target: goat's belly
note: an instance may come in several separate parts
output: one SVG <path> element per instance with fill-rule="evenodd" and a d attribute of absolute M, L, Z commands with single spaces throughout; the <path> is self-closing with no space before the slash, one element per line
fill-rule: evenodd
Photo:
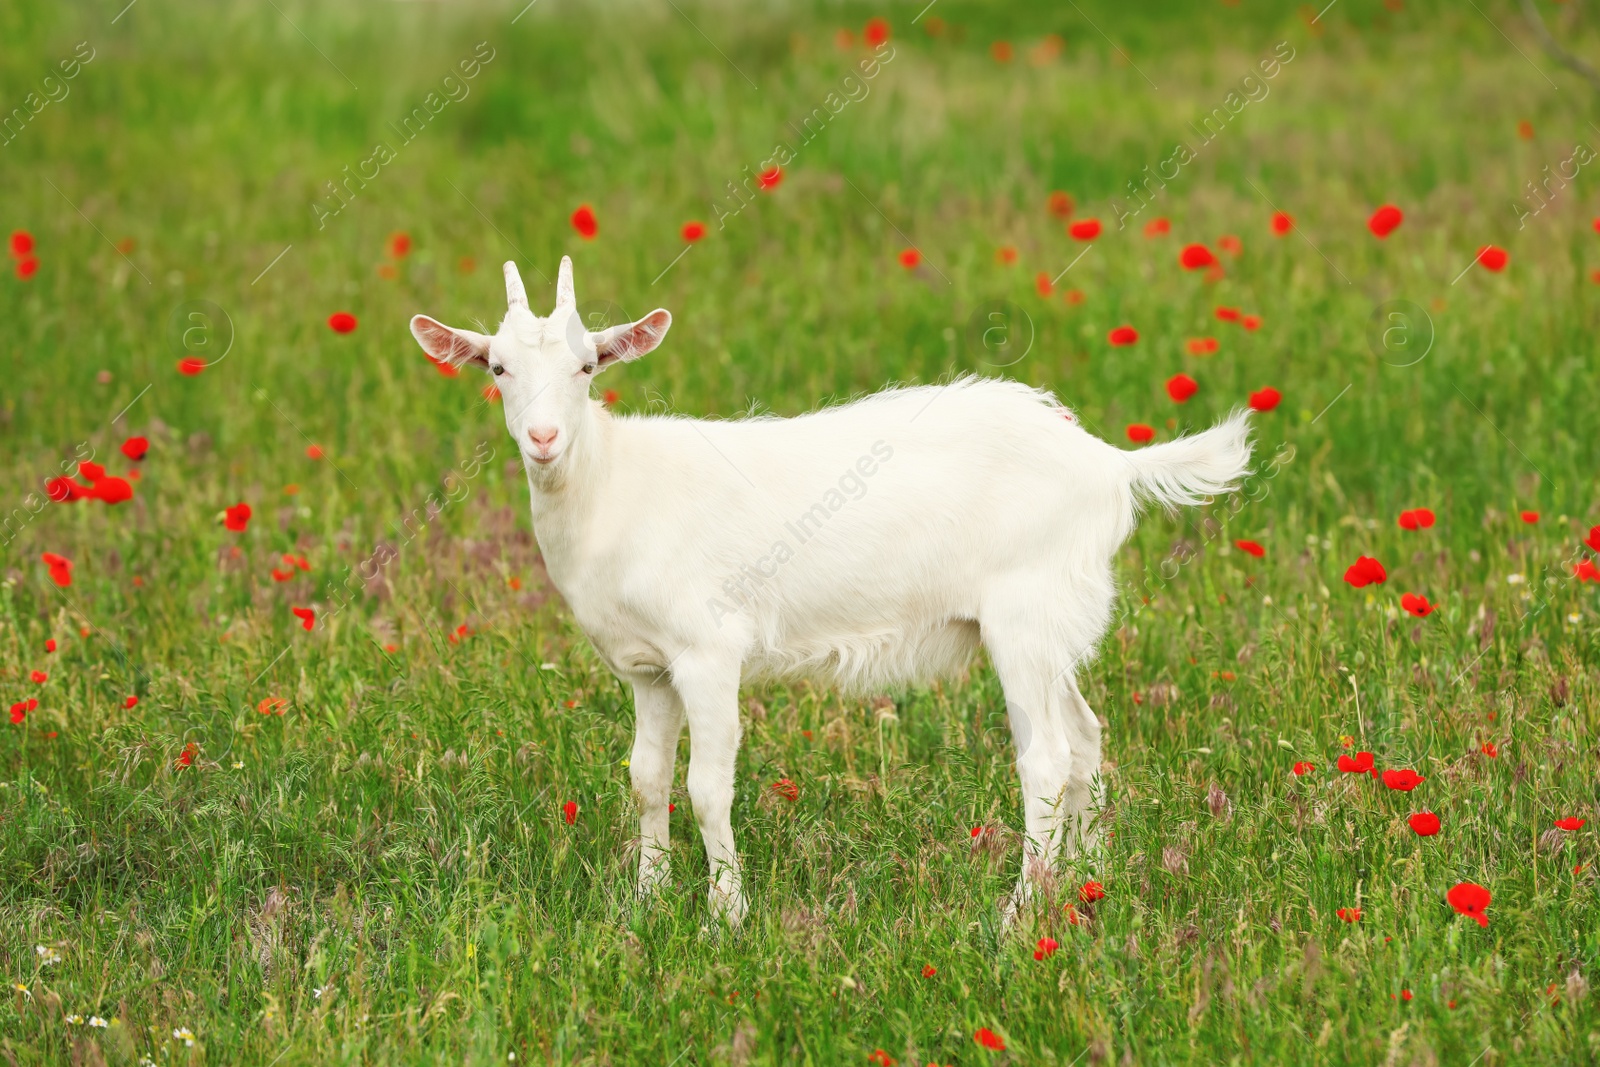
<path fill-rule="evenodd" d="M 893 685 L 921 682 L 956 673 L 968 664 L 979 643 L 979 627 L 974 619 L 951 619 L 912 629 L 886 627 L 856 631 L 777 635 L 766 641 L 759 640 L 744 663 L 744 680 L 798 681 L 804 679 L 838 686 L 848 691 L 861 692 Z"/>

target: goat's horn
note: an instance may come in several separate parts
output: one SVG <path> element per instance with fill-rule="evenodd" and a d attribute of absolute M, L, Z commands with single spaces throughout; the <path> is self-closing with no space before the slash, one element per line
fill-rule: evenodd
<path fill-rule="evenodd" d="M 575 292 L 571 259 L 567 256 L 563 256 L 559 268 L 558 275 L 556 301 L 557 307 L 575 305 Z"/>
<path fill-rule="evenodd" d="M 507 261 L 504 265 L 504 273 L 506 285 L 508 304 L 513 307 L 528 308 L 528 297 L 514 261 Z"/>

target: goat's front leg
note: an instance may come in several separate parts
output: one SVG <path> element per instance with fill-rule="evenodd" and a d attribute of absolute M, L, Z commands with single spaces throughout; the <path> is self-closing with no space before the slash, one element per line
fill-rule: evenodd
<path fill-rule="evenodd" d="M 704 840 L 711 872 L 710 904 L 714 915 L 737 927 L 748 910 L 742 892 L 741 872 L 730 822 L 740 730 L 737 705 L 739 672 L 736 662 L 731 668 L 705 659 L 682 656 L 673 668 L 673 683 L 683 703 L 689 724 L 691 757 L 686 785 Z"/>
<path fill-rule="evenodd" d="M 641 896 L 651 894 L 667 877 L 669 870 L 669 810 L 678 739 L 683 723 L 683 707 L 676 692 L 665 678 L 656 681 L 635 683 L 636 732 L 629 765 L 633 789 L 640 810 L 640 859 L 638 889 Z"/>

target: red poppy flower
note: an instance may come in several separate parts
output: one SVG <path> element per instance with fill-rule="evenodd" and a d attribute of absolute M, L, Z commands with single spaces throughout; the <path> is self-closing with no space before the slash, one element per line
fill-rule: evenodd
<path fill-rule="evenodd" d="M 982 835 L 985 827 L 979 826 L 975 826 L 971 828 L 970 837 L 977 838 Z"/>
<path fill-rule="evenodd" d="M 47 681 L 49 676 L 46 672 L 40 671 L 35 669 L 30 671 L 30 680 L 36 684 L 42 684 Z"/>
<path fill-rule="evenodd" d="M 241 502 L 225 509 L 224 526 L 232 532 L 241 532 L 245 531 L 252 516 L 252 509 L 248 503 Z"/>
<path fill-rule="evenodd" d="M 1179 258 L 1180 265 L 1186 270 L 1195 270 L 1210 266 L 1217 262 L 1213 253 L 1203 244 L 1194 243 L 1187 245 L 1181 250 Z"/>
<path fill-rule="evenodd" d="M 1564 831 L 1575 831 L 1581 829 L 1586 823 L 1585 819 L 1577 817 L 1570 817 L 1554 821 L 1554 826 Z"/>
<path fill-rule="evenodd" d="M 1270 226 L 1274 235 L 1281 237 L 1286 235 L 1293 229 L 1294 223 L 1292 216 L 1279 210 L 1272 215 Z"/>
<path fill-rule="evenodd" d="M 46 493 L 51 500 L 60 503 L 75 501 L 82 498 L 92 492 L 92 486 L 84 486 L 69 478 L 62 476 L 48 480 L 45 485 Z"/>
<path fill-rule="evenodd" d="M 1473 919 L 1482 927 L 1488 927 L 1488 919 L 1485 913 L 1492 900 L 1489 890 L 1479 884 L 1468 882 L 1461 882 L 1452 887 L 1447 894 L 1447 901 L 1454 910 Z"/>
<path fill-rule="evenodd" d="M 598 229 L 596 217 L 592 208 L 587 204 L 582 204 L 574 211 L 570 219 L 573 228 L 585 240 L 593 239 L 597 234 Z"/>
<path fill-rule="evenodd" d="M 71 561 L 64 557 L 50 552 L 43 552 L 41 558 L 47 566 L 51 580 L 60 587 L 66 587 L 71 585 L 71 572 L 73 565 Z"/>
<path fill-rule="evenodd" d="M 291 607 L 291 611 L 294 616 L 301 620 L 302 627 L 308 631 L 312 630 L 315 622 L 315 612 L 312 608 Z"/>
<path fill-rule="evenodd" d="M 1401 598 L 1401 605 L 1402 609 L 1419 618 L 1425 617 L 1435 609 L 1436 605 L 1431 604 L 1425 596 L 1411 593 L 1404 593 Z"/>
<path fill-rule="evenodd" d="M 1386 204 L 1378 208 L 1368 220 L 1368 226 L 1372 233 L 1381 240 L 1398 228 L 1403 220 L 1403 215 L 1399 208 L 1393 205 Z"/>
<path fill-rule="evenodd" d="M 893 1067 L 896 1061 L 881 1049 L 875 1049 L 867 1057 L 868 1062 L 883 1067 Z"/>
<path fill-rule="evenodd" d="M 798 787 L 793 781 L 787 778 L 783 778 L 773 783 L 770 787 L 775 794 L 792 802 L 798 800 Z"/>
<path fill-rule="evenodd" d="M 1127 426 L 1126 433 L 1129 440 L 1136 443 L 1143 443 L 1152 440 L 1155 434 L 1154 430 L 1150 425 L 1134 423 Z"/>
<path fill-rule="evenodd" d="M 1409 792 L 1425 781 L 1425 777 L 1410 769 L 1400 769 L 1382 771 L 1382 781 L 1389 789 Z"/>
<path fill-rule="evenodd" d="M 782 181 L 783 173 L 780 166 L 774 166 L 758 174 L 758 186 L 763 190 L 770 190 L 776 187 Z"/>
<path fill-rule="evenodd" d="M 1591 528 L 1584 543 L 1594 551 L 1600 552 L 1600 524 Z"/>
<path fill-rule="evenodd" d="M 1219 342 L 1214 337 L 1203 337 L 1201 338 L 1191 338 L 1187 340 L 1186 347 L 1189 354 L 1197 356 L 1204 356 L 1212 354 L 1219 350 Z"/>
<path fill-rule="evenodd" d="M 1536 511 L 1525 510 L 1520 513 L 1520 517 L 1523 522 L 1527 524 L 1535 524 L 1539 521 L 1540 513 Z"/>
<path fill-rule="evenodd" d="M 1338 757 L 1337 766 L 1339 771 L 1347 773 L 1368 773 L 1373 770 L 1375 755 L 1367 751 L 1358 751 L 1353 757 L 1344 753 Z"/>
<path fill-rule="evenodd" d="M 1498 749 L 1496 744 L 1491 741 L 1486 741 L 1481 744 L 1480 751 L 1485 755 L 1491 758 L 1498 758 Z"/>
<path fill-rule="evenodd" d="M 908 248 L 901 251 L 898 258 L 901 265 L 908 270 L 914 268 L 919 264 L 921 257 L 920 251 L 915 248 Z"/>
<path fill-rule="evenodd" d="M 879 16 L 868 21 L 863 30 L 863 40 L 869 47 L 876 48 L 887 42 L 890 37 L 890 27 L 888 22 Z"/>
<path fill-rule="evenodd" d="M 1352 923 L 1359 922 L 1363 916 L 1363 911 L 1358 908 L 1340 908 L 1335 912 L 1338 918 L 1348 923 Z"/>
<path fill-rule="evenodd" d="M 1492 272 L 1498 272 L 1504 269 L 1508 262 L 1508 255 L 1506 251 L 1496 246 L 1487 245 L 1481 247 L 1478 251 L 1476 260 L 1479 265 Z"/>
<path fill-rule="evenodd" d="M 46 640 L 45 647 L 47 653 L 54 653 L 57 648 L 57 643 L 55 639 L 51 638 Z"/>
<path fill-rule="evenodd" d="M 203 372 L 207 366 L 205 361 L 197 357 L 190 356 L 179 360 L 176 365 L 178 372 L 186 376 L 196 376 Z"/>
<path fill-rule="evenodd" d="M 1069 235 L 1073 238 L 1080 241 L 1092 241 L 1100 235 L 1102 227 L 1099 221 L 1093 218 L 1080 220 L 1071 224 L 1068 228 Z"/>
<path fill-rule="evenodd" d="M 1080 888 L 1078 896 L 1081 903 L 1088 904 L 1096 902 L 1104 898 L 1106 894 L 1103 886 L 1100 882 L 1091 880 L 1087 882 Z"/>
<path fill-rule="evenodd" d="M 1589 581 L 1600 582 L 1600 569 L 1591 561 L 1586 559 L 1581 561 L 1574 566 L 1574 575 L 1580 582 Z"/>
<path fill-rule="evenodd" d="M 1249 397 L 1249 406 L 1254 410 L 1261 412 L 1267 412 L 1276 408 L 1281 400 L 1281 393 L 1273 387 L 1265 387 L 1262 389 L 1251 393 Z"/>
<path fill-rule="evenodd" d="M 97 481 L 94 485 L 92 495 L 108 505 L 114 505 L 132 498 L 133 494 L 132 487 L 128 481 L 122 478 L 114 476 L 105 476 Z"/>
<path fill-rule="evenodd" d="M 487 402 L 498 402 L 501 398 L 501 393 L 497 386 L 490 384 L 485 386 L 481 390 L 481 394 Z"/>
<path fill-rule="evenodd" d="M 1152 238 L 1166 235 L 1170 233 L 1170 221 L 1164 217 L 1157 217 L 1148 222 L 1144 229 L 1144 235 L 1148 238 Z"/>
<path fill-rule="evenodd" d="M 1234 544 L 1236 548 L 1256 558 L 1263 558 L 1265 554 L 1265 548 L 1256 542 L 1248 540 L 1236 540 Z"/>
<path fill-rule="evenodd" d="M 91 462 L 79 462 L 78 467 L 78 474 L 92 482 L 97 482 L 106 476 L 104 466 Z"/>
<path fill-rule="evenodd" d="M 13 232 L 10 236 L 10 253 L 15 258 L 20 258 L 28 255 L 34 250 L 34 239 L 30 233 L 18 230 Z"/>
<path fill-rule="evenodd" d="M 1067 304 L 1076 306 L 1082 304 L 1085 299 L 1085 295 L 1081 290 L 1071 289 L 1064 292 L 1064 299 Z"/>
<path fill-rule="evenodd" d="M 1072 926 L 1076 926 L 1080 925 L 1082 918 L 1077 910 L 1071 903 L 1064 906 L 1063 911 L 1064 916 L 1068 924 Z"/>
<path fill-rule="evenodd" d="M 125 698 L 124 705 L 125 709 L 131 709 L 139 703 L 139 699 L 137 695 L 130 695 Z"/>
<path fill-rule="evenodd" d="M 1131 345 L 1137 342 L 1139 336 L 1137 331 L 1129 325 L 1122 325 L 1111 330 L 1108 335 L 1108 342 L 1114 346 L 1124 346 Z"/>
<path fill-rule="evenodd" d="M 1292 773 L 1297 776 L 1302 776 L 1306 774 L 1314 772 L 1316 766 L 1312 763 L 1303 761 L 1297 761 L 1292 768 Z"/>
<path fill-rule="evenodd" d="M 409 235 L 403 232 L 396 232 L 389 237 L 388 251 L 392 258 L 402 259 L 411 251 L 412 241 Z"/>
<path fill-rule="evenodd" d="M 149 445 L 148 438 L 141 436 L 135 436 L 125 440 L 120 447 L 121 452 L 129 459 L 135 462 L 142 461 L 148 453 Z"/>
<path fill-rule="evenodd" d="M 1429 812 L 1421 812 L 1410 815 L 1407 822 L 1418 836 L 1432 836 L 1438 833 L 1441 827 L 1441 821 L 1436 814 Z"/>
<path fill-rule="evenodd" d="M 282 716 L 288 705 L 288 701 L 281 697 L 274 696 L 264 698 L 257 704 L 257 712 L 262 715 L 276 714 Z"/>
<path fill-rule="evenodd" d="M 1355 587 L 1360 588 L 1370 584 L 1383 584 L 1387 577 L 1385 569 L 1379 561 L 1372 557 L 1360 556 L 1357 561 L 1346 570 L 1343 580 Z"/>
<path fill-rule="evenodd" d="M 336 333 L 345 334 L 353 332 L 357 327 L 357 318 L 349 312 L 340 311 L 329 316 L 328 324 Z"/>
<path fill-rule="evenodd" d="M 1247 314 L 1240 317 L 1240 325 L 1248 331 L 1254 331 L 1259 329 L 1263 321 L 1260 316 Z"/>
<path fill-rule="evenodd" d="M 1049 937 L 1043 937 L 1038 940 L 1034 954 L 1034 960 L 1042 960 L 1051 956 L 1059 949 L 1059 942 Z"/>
<path fill-rule="evenodd" d="M 1428 508 L 1419 508 L 1401 512 L 1397 520 L 1398 524 L 1402 529 L 1413 530 L 1432 527 L 1435 522 L 1435 514 Z"/>
<path fill-rule="evenodd" d="M 291 569 L 285 570 L 281 570 L 275 567 L 270 573 L 273 580 L 280 583 L 285 582 L 293 578 L 296 573 Z"/>
<path fill-rule="evenodd" d="M 988 1049 L 995 1051 L 1003 1051 L 1006 1047 L 1004 1040 L 985 1026 L 976 1031 L 974 1035 L 975 1042 Z"/>
<path fill-rule="evenodd" d="M 996 250 L 996 258 L 997 262 L 1003 265 L 1009 265 L 1013 264 L 1017 261 L 1018 255 L 1016 248 L 1011 246 L 1002 246 Z"/>
<path fill-rule="evenodd" d="M 682 239 L 686 242 L 690 243 L 699 242 L 706 234 L 706 226 L 700 221 L 690 221 L 683 224 L 681 232 Z"/>
<path fill-rule="evenodd" d="M 1198 391 L 1198 383 L 1186 374 L 1179 373 L 1171 378 L 1166 382 L 1166 390 L 1173 401 L 1179 403 L 1184 403 Z"/>
<path fill-rule="evenodd" d="M 569 825 L 574 825 L 578 812 L 578 804 L 574 801 L 569 800 L 565 802 L 562 808 L 563 820 Z"/>
<path fill-rule="evenodd" d="M 425 357 L 438 370 L 441 375 L 452 378 L 458 376 L 459 372 L 459 368 L 447 362 L 436 359 L 430 354 L 424 353 Z"/>
<path fill-rule="evenodd" d="M 198 752 L 198 745 L 194 742 L 188 742 L 175 762 L 178 767 L 191 767 L 195 756 Z"/>
<path fill-rule="evenodd" d="M 922 976 L 925 978 L 933 978 L 937 973 L 937 969 L 931 965 L 924 965 L 921 971 Z"/>
<path fill-rule="evenodd" d="M 620 398 L 616 390 L 612 389 L 606 389 L 603 395 L 603 403 L 608 407 L 616 404 Z"/>
<path fill-rule="evenodd" d="M 1219 248 L 1230 255 L 1236 257 L 1242 254 L 1243 247 L 1241 239 L 1234 235 L 1222 235 L 1217 241 Z"/>
<path fill-rule="evenodd" d="M 18 278 L 24 280 L 30 279 L 37 271 L 39 263 L 35 257 L 29 256 L 16 261 L 15 272 Z"/>
<path fill-rule="evenodd" d="M 1215 316 L 1218 320 L 1238 322 L 1240 316 L 1240 309 L 1220 306 L 1215 309 Z"/>
<path fill-rule="evenodd" d="M 1041 297 L 1047 297 L 1051 294 L 1053 286 L 1051 276 L 1046 272 L 1041 271 L 1036 276 L 1035 282 L 1037 291 Z"/>
<path fill-rule="evenodd" d="M 990 48 L 991 56 L 996 62 L 1004 64 L 1011 61 L 1014 54 L 1012 46 L 1008 41 L 995 41 Z"/>
<path fill-rule="evenodd" d="M 1051 193 L 1047 200 L 1047 208 L 1052 215 L 1062 219 L 1070 218 L 1074 210 L 1075 206 L 1073 198 L 1065 192 L 1057 190 Z"/>

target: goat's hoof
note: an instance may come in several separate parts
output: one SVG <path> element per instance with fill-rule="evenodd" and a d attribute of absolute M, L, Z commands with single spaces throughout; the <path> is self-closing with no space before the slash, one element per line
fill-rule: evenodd
<path fill-rule="evenodd" d="M 748 912 L 748 906 L 742 894 L 737 890 L 730 892 L 714 886 L 710 892 L 709 900 L 710 908 L 713 918 L 719 920 L 731 930 L 737 930 Z"/>
<path fill-rule="evenodd" d="M 658 895 L 662 887 L 668 880 L 668 873 L 667 867 L 663 864 L 641 871 L 637 883 L 637 897 L 642 900 L 648 900 Z"/>

